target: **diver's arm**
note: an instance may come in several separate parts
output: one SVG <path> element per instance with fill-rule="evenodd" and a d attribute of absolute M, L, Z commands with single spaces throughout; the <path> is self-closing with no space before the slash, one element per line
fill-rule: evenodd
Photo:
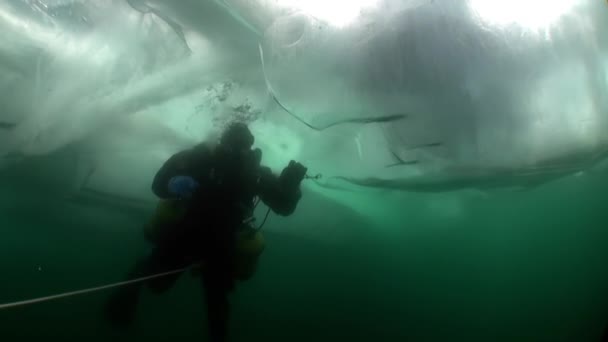
<path fill-rule="evenodd" d="M 306 173 L 306 169 L 299 164 L 301 168 L 294 168 L 290 162 L 290 166 L 285 168 L 279 177 L 275 176 L 268 167 L 261 167 L 258 192 L 259 198 L 276 213 L 282 216 L 286 216 L 290 215 L 294 212 L 299 201 L 302 195 L 300 187 L 300 183 Z M 295 175 L 290 171 L 295 169 L 297 171 Z"/>
<path fill-rule="evenodd" d="M 152 183 L 152 192 L 159 197 L 164 199 L 172 197 L 168 187 L 169 181 L 172 177 L 180 175 L 185 175 L 189 172 L 188 168 L 190 156 L 189 150 L 179 152 L 173 155 L 164 163 L 155 176 Z"/>

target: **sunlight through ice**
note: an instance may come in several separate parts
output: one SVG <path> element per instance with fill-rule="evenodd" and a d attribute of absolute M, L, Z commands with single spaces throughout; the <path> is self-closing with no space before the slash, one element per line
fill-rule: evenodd
<path fill-rule="evenodd" d="M 483 20 L 491 24 L 499 26 L 504 26 L 514 24 L 518 24 L 527 29 L 535 31 L 545 31 L 556 21 L 562 16 L 566 14 L 580 2 L 580 0 L 511 0 L 507 1 L 503 0 L 469 0 L 470 9 L 475 13 Z"/>

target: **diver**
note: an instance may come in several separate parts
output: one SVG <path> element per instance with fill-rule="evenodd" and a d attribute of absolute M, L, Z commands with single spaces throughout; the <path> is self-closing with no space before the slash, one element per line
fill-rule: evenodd
<path fill-rule="evenodd" d="M 217 145 L 203 143 L 175 154 L 166 161 L 154 177 L 152 190 L 162 201 L 166 201 L 181 211 L 180 218 L 168 227 L 149 232 L 146 237 L 155 243 L 149 255 L 138 261 L 128 275 L 130 279 L 165 272 L 198 264 L 207 307 L 209 337 L 213 342 L 226 341 L 228 337 L 229 304 L 228 296 L 234 289 L 236 281 L 240 279 L 237 274 L 237 235 L 252 229 L 251 222 L 256 204 L 261 201 L 280 216 L 288 216 L 293 213 L 301 197 L 300 183 L 306 176 L 307 168 L 293 160 L 284 168 L 279 176 L 274 175 L 270 168 L 261 165 L 262 152 L 258 149 L 252 149 L 254 137 L 245 123 L 236 122 L 229 125 L 222 134 Z M 139 294 L 144 284 L 136 283 L 121 288 L 111 296 L 105 307 L 106 316 L 113 324 L 127 328 L 134 319 Z M 161 293 L 169 289 L 182 273 L 178 273 L 146 281 L 145 285 L 154 292 Z"/>

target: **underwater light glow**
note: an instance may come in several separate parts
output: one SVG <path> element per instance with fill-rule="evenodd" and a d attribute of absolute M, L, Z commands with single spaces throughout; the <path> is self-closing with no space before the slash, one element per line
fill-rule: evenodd
<path fill-rule="evenodd" d="M 532 30 L 541 30 L 546 29 L 563 15 L 567 13 L 581 1 L 579 0 L 511 0 L 507 1 L 503 0 L 469 0 L 470 9 L 472 10 L 484 20 L 492 24 L 501 26 L 515 23 Z"/>
<path fill-rule="evenodd" d="M 316 18 L 327 22 L 337 27 L 343 27 L 353 22 L 359 15 L 362 9 L 374 6 L 379 0 L 358 0 L 338 1 L 316 0 L 280 0 L 279 3 L 282 6 L 295 8 L 303 11 Z"/>

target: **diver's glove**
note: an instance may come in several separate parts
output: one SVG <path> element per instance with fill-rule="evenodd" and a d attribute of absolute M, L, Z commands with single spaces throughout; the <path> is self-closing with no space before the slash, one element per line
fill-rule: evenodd
<path fill-rule="evenodd" d="M 307 168 L 300 163 L 295 161 L 291 160 L 287 167 L 284 168 L 280 176 L 281 181 L 288 187 L 295 188 L 299 186 L 301 182 L 304 178 L 307 172 Z"/>
<path fill-rule="evenodd" d="M 197 189 L 199 187 L 199 183 L 193 178 L 189 176 L 175 176 L 170 179 L 168 184 L 169 192 L 173 195 L 177 196 L 181 198 L 190 198 Z"/>

